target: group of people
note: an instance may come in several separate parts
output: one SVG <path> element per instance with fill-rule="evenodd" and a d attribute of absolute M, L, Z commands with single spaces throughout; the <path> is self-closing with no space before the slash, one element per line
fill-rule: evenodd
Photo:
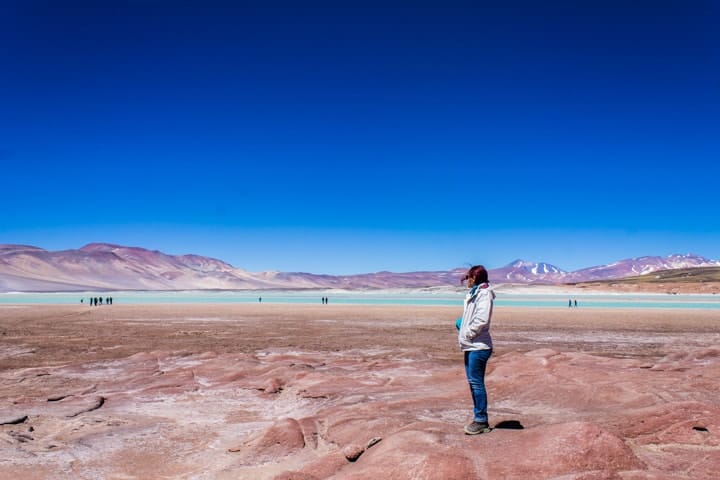
<path fill-rule="evenodd" d="M 321 297 L 321 303 L 324 304 L 328 304 L 328 297 Z M 259 303 L 262 303 L 262 297 L 259 297 L 258 300 Z"/>
<path fill-rule="evenodd" d="M 92 297 L 88 299 L 88 304 L 91 306 L 95 306 L 102 305 L 103 303 L 103 298 L 101 297 Z M 106 305 L 112 305 L 113 301 L 112 297 L 106 297 L 104 300 Z M 81 298 L 80 304 L 84 303 L 84 299 Z"/>
<path fill-rule="evenodd" d="M 577 299 L 569 299 L 568 303 L 568 307 L 570 308 L 574 307 L 578 307 L 578 304 Z"/>

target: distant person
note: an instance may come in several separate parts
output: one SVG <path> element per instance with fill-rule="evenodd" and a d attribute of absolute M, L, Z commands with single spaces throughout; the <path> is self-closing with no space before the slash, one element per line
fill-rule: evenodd
<path fill-rule="evenodd" d="M 464 432 L 469 435 L 474 435 L 489 432 L 489 426 L 487 410 L 487 393 L 485 385 L 485 374 L 487 363 L 492 353 L 493 348 L 490 329 L 495 294 L 488 281 L 488 273 L 484 266 L 477 265 L 470 268 L 463 278 L 470 290 L 465 297 L 463 315 L 457 319 L 456 324 L 459 345 L 464 354 L 464 366 L 473 401 L 473 422 L 464 427 Z"/>
<path fill-rule="evenodd" d="M 97 306 L 98 304 L 98 299 L 97 297 L 93 297 L 94 306 Z"/>
<path fill-rule="evenodd" d="M 101 297 L 99 297 L 99 303 L 101 306 L 103 302 L 103 298 Z"/>
<path fill-rule="evenodd" d="M 80 303 L 83 304 L 84 303 L 84 299 L 81 298 Z"/>
<path fill-rule="evenodd" d="M 113 303 L 113 298 L 111 297 L 109 297 L 110 305 L 114 304 Z"/>
<path fill-rule="evenodd" d="M 572 299 L 569 299 L 568 303 L 568 307 L 571 308 L 572 308 Z"/>
<path fill-rule="evenodd" d="M 259 297 L 258 300 L 259 303 L 263 302 L 262 301 L 262 297 Z"/>
<path fill-rule="evenodd" d="M 578 305 L 577 301 L 578 300 L 574 299 L 574 307 L 577 307 Z"/>

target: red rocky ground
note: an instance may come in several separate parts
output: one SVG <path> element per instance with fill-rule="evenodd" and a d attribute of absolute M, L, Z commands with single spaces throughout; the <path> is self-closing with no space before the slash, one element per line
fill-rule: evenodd
<path fill-rule="evenodd" d="M 720 468 L 720 396 L 716 391 L 720 372 L 720 338 L 717 312 L 657 310 L 523 309 L 497 308 L 493 326 L 496 348 L 488 373 L 492 433 L 471 437 L 464 435 L 461 427 L 470 420 L 470 399 L 454 337 L 454 320 L 460 307 L 401 307 L 264 305 L 115 306 L 94 308 L 77 306 L 0 306 L 0 478 L 51 479 L 371 479 L 623 479 L 628 480 L 715 479 Z"/>

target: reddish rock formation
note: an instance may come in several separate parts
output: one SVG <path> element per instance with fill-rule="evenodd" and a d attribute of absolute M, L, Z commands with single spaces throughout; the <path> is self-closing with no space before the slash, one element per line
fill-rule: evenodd
<path fill-rule="evenodd" d="M 621 341 L 626 333 L 595 322 L 573 333 L 545 322 L 539 330 L 525 317 L 515 330 L 498 326 L 499 347 L 489 363 L 488 379 L 492 432 L 472 437 L 463 434 L 462 426 L 470 420 L 470 399 L 458 352 L 437 343 L 436 317 L 419 321 L 417 316 L 404 322 L 365 324 L 367 335 L 375 339 L 360 348 L 308 348 L 321 332 L 327 344 L 358 324 L 356 319 L 314 331 L 309 325 L 302 344 L 239 353 L 212 339 L 217 351 L 153 349 L 157 343 L 132 334 L 122 342 L 138 341 L 140 352 L 99 359 L 86 352 L 78 360 L 59 349 L 52 356 L 33 359 L 37 366 L 0 369 L 0 458 L 6 478 L 170 478 L 286 480 L 437 479 L 668 480 L 715 479 L 720 468 L 720 397 L 717 392 L 720 364 L 717 334 L 703 330 L 672 333 L 675 343 L 663 343 L 669 329 L 633 332 L 633 343 Z M 183 330 L 216 329 L 218 339 L 226 337 L 227 321 L 183 320 Z M 274 333 L 297 336 L 297 318 L 272 325 Z M 12 335 L 10 341 L 20 338 L 29 345 L 40 334 L 30 321 L 21 324 L 27 336 Z M 77 317 L 78 325 L 88 329 L 85 317 Z M 132 328 L 146 329 L 126 322 L 121 330 Z M 576 341 L 574 350 L 567 340 L 571 334 Z M 594 354 L 581 351 L 591 344 Z M 167 325 L 168 335 L 179 328 Z M 652 345 L 641 352 L 636 345 Z"/>

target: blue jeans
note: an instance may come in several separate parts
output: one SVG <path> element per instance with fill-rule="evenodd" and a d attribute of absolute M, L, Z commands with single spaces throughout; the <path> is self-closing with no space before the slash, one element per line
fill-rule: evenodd
<path fill-rule="evenodd" d="M 474 405 L 474 421 L 483 423 L 488 422 L 487 407 L 487 394 L 484 381 L 487 362 L 492 354 L 492 349 L 487 350 L 464 351 L 464 361 L 466 373 Z"/>

